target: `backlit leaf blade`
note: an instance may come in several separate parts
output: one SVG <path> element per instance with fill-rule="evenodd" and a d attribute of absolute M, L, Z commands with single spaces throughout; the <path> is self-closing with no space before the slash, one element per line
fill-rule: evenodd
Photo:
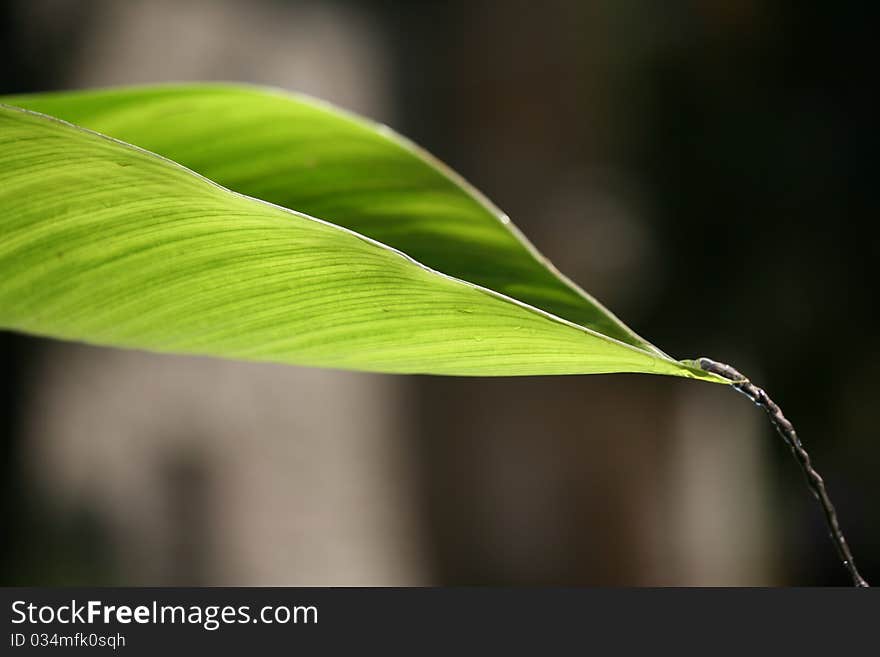
<path fill-rule="evenodd" d="M 314 100 L 278 91 L 236 85 L 196 84 L 39 94 L 7 98 L 4 102 L 49 114 L 155 152 L 183 165 L 228 188 L 341 225 L 400 250 L 429 267 L 501 293 L 608 336 L 650 352 L 665 355 L 622 323 L 598 302 L 559 273 L 515 229 L 504 214 L 452 172 L 393 131 Z"/>
<path fill-rule="evenodd" d="M 687 365 L 609 338 L 488 290 L 433 271 L 398 252 L 345 229 L 225 189 L 161 157 L 62 122 L 15 108 L 0 106 L 0 328 L 119 347 L 378 371 L 470 375 L 570 374 L 629 371 L 715 379 Z"/>

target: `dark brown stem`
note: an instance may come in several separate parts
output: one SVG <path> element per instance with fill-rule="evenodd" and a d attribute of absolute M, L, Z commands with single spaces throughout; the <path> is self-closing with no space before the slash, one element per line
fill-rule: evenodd
<path fill-rule="evenodd" d="M 858 571 L 846 540 L 840 526 L 835 508 L 828 495 L 823 479 L 813 467 L 809 455 L 798 437 L 792 424 L 786 419 L 778 405 L 770 399 L 764 390 L 756 386 L 747 378 L 731 366 L 706 358 L 700 358 L 696 361 L 704 371 L 716 374 L 733 382 L 733 388 L 748 398 L 755 404 L 766 412 L 772 424 L 791 450 L 806 477 L 810 490 L 820 503 L 829 532 L 844 566 L 848 571 L 856 587 L 869 587 L 868 583 Z"/>

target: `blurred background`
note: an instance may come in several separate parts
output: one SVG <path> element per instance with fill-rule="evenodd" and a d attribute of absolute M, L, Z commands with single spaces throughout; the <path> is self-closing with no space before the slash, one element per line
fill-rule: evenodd
<path fill-rule="evenodd" d="M 0 4 L 0 92 L 8 93 L 180 80 L 237 80 L 311 93 L 391 125 L 445 160 L 501 206 L 546 255 L 641 334 L 679 358 L 706 355 L 734 364 L 768 389 L 795 423 L 827 483 L 865 578 L 880 579 L 879 444 L 872 415 L 880 363 L 874 296 L 878 251 L 871 93 L 876 74 L 868 51 L 876 24 L 860 2 L 582 0 L 397 2 L 378 0 L 6 0 Z M 683 380 L 634 375 L 508 379 L 393 377 L 117 351 L 0 333 L 0 499 L 3 584 L 236 585 L 844 585 L 849 583 L 794 461 L 759 411 L 729 390 Z"/>

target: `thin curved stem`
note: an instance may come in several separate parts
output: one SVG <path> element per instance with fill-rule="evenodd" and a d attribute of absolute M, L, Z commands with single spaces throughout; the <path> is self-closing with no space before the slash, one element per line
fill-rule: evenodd
<path fill-rule="evenodd" d="M 810 490 L 820 503 L 829 532 L 844 566 L 849 573 L 856 587 L 869 587 L 868 582 L 859 574 L 850 550 L 839 523 L 836 511 L 827 492 L 824 481 L 812 465 L 810 457 L 797 435 L 791 422 L 785 417 L 777 404 L 759 387 L 731 366 L 704 357 L 695 360 L 704 371 L 716 374 L 733 382 L 732 387 L 766 412 L 772 424 L 791 450 L 806 477 Z"/>

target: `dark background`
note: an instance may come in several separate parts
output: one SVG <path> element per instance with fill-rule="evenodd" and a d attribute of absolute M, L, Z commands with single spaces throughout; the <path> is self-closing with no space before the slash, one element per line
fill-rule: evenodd
<path fill-rule="evenodd" d="M 241 79 L 313 93 L 390 124 L 450 164 L 500 205 L 547 256 L 642 335 L 677 357 L 709 356 L 732 363 L 769 390 L 795 424 L 829 486 L 857 560 L 869 582 L 880 570 L 880 529 L 874 504 L 880 491 L 874 411 L 880 350 L 875 339 L 876 213 L 872 42 L 877 18 L 858 2 L 618 1 L 281 2 L 5 0 L 0 7 L 0 93 L 186 79 Z M 315 486 L 285 489 L 236 507 L 236 469 L 211 457 L 212 430 L 199 412 L 125 438 L 127 407 L 167 414 L 170 403 L 150 396 L 205 360 L 140 354 L 126 367 L 100 369 L 116 353 L 0 333 L 0 421 L 3 584 L 714 584 L 847 584 L 815 505 L 786 449 L 754 409 L 730 391 L 692 382 L 630 375 L 544 379 L 452 379 L 344 374 L 250 365 L 230 378 L 292 377 L 309 389 L 317 376 L 329 396 L 341 385 L 354 400 L 376 388 L 364 405 L 381 407 L 378 449 L 407 476 L 398 480 L 376 465 L 363 489 L 339 463 L 368 446 L 344 426 L 331 436 L 340 453 L 314 452 L 307 437 L 328 430 L 319 408 L 282 395 L 273 403 L 286 414 L 271 429 L 262 427 L 262 413 L 243 402 L 244 446 L 233 467 L 246 468 L 253 451 L 294 459 L 330 489 L 353 487 L 334 507 Z M 157 470 L 150 484 L 120 492 L 88 436 L 93 425 L 140 446 L 132 472 Z M 401 520 L 369 520 L 386 499 L 401 500 Z M 288 526 L 283 536 L 235 520 L 255 513 L 266 514 L 265 527 Z M 290 421 L 289 446 L 260 440 Z M 132 394 L 105 397 L 89 376 Z M 350 517 L 364 523 L 352 539 Z M 382 565 L 372 567 L 360 540 Z M 194 395 L 214 396 L 208 383 Z M 291 510 L 286 494 L 303 503 Z"/>

